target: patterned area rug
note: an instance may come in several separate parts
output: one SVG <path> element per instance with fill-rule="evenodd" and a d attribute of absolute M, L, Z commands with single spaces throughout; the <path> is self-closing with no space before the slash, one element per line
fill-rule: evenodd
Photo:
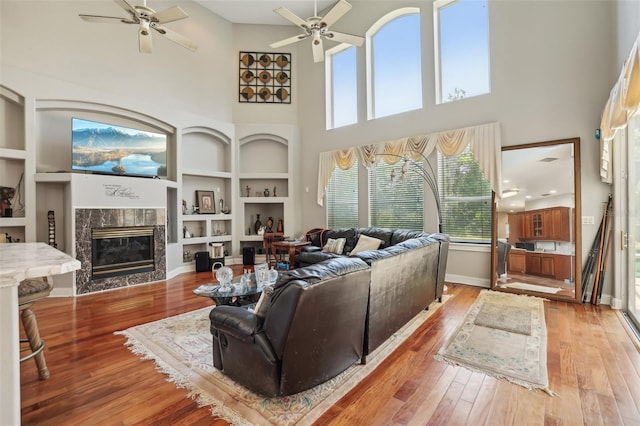
<path fill-rule="evenodd" d="M 145 359 L 153 359 L 159 371 L 168 375 L 168 379 L 179 387 L 189 389 L 191 397 L 201 406 L 210 406 L 213 416 L 222 418 L 234 425 L 306 425 L 311 424 L 369 374 L 452 296 L 444 295 L 442 303 L 434 302 L 427 311 L 423 311 L 389 339 L 372 354 L 368 356 L 366 365 L 356 364 L 330 381 L 298 394 L 281 398 L 268 398 L 252 393 L 234 382 L 212 366 L 212 338 L 209 330 L 210 324 L 208 316 L 211 308 L 206 308 L 116 332 L 127 338 L 126 345 L 136 354 Z"/>
<path fill-rule="evenodd" d="M 548 388 L 547 359 L 547 336 L 544 312 L 543 299 L 522 295 L 483 290 L 468 311 L 464 320 L 454 334 L 435 356 L 437 360 L 443 361 L 506 380 L 530 389 L 540 389 L 552 395 L 556 394 Z"/>

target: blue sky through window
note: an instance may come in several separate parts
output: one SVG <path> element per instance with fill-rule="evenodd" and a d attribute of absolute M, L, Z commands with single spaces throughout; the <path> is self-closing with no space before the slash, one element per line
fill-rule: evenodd
<path fill-rule="evenodd" d="M 333 118 L 332 127 L 335 128 L 356 123 L 357 121 L 357 79 L 356 56 L 356 47 L 351 47 L 331 56 L 333 81 L 332 89 L 333 107 Z"/>
<path fill-rule="evenodd" d="M 411 110 L 422 108 L 422 92 L 420 14 L 411 14 L 398 17 L 382 27 L 372 38 L 373 52 L 373 61 L 372 65 L 374 92 L 374 116 L 377 118 Z"/>
<path fill-rule="evenodd" d="M 489 60 L 488 10 L 486 0 L 460 0 L 438 9 L 439 16 L 440 48 L 441 102 L 448 102 L 450 95 L 455 95 L 456 89 L 465 91 L 464 97 L 470 97 L 490 92 Z"/>

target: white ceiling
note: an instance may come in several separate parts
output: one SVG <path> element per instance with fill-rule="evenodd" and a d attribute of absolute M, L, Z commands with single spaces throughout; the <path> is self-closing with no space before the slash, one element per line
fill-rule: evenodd
<path fill-rule="evenodd" d="M 282 5 L 303 19 L 313 16 L 314 12 L 314 0 L 275 0 L 277 1 L 266 0 L 194 0 L 195 2 L 208 9 L 227 20 L 233 23 L 277 25 L 293 25 L 272 11 Z M 318 0 L 318 11 L 319 15 L 323 16 L 322 10 L 334 5 L 336 0 Z"/>

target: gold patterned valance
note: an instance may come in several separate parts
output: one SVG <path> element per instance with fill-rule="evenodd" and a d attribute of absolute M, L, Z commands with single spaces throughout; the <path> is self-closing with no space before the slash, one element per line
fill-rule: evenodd
<path fill-rule="evenodd" d="M 490 183 L 492 188 L 497 194 L 501 194 L 501 149 L 500 128 L 498 122 L 481 125 L 417 136 L 338 150 L 320 153 L 318 179 L 317 203 L 323 207 L 326 188 L 336 165 L 344 170 L 352 167 L 357 157 L 362 165 L 369 167 L 383 160 L 388 164 L 395 164 L 402 156 L 407 155 L 418 161 L 423 154 L 426 158 L 436 149 L 445 156 L 456 156 L 469 146 L 485 177 Z"/>

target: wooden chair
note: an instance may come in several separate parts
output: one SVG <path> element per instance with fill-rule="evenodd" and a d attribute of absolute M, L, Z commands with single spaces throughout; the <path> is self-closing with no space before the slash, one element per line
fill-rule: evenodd
<path fill-rule="evenodd" d="M 21 343 L 29 343 L 31 353 L 21 358 L 20 363 L 34 357 L 38 370 L 39 378 L 42 380 L 49 378 L 50 374 L 46 364 L 44 353 L 45 343 L 40 336 L 38 326 L 35 315 L 31 309 L 33 303 L 48 296 L 54 287 L 44 279 L 27 279 L 21 282 L 18 287 L 19 309 L 21 320 L 27 339 L 21 339 Z"/>

